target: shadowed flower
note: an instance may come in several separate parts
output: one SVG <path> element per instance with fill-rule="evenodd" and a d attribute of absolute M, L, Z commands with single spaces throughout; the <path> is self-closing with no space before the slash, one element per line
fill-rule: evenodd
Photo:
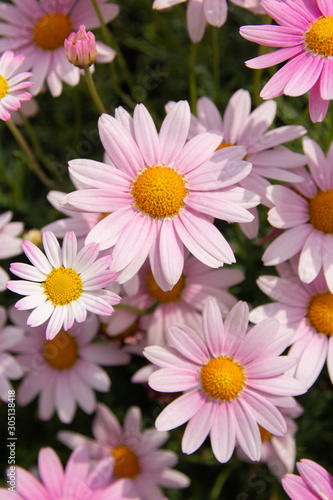
<path fill-rule="evenodd" d="M 22 254 L 22 239 L 17 236 L 23 232 L 24 226 L 22 222 L 9 222 L 12 218 L 13 214 L 10 210 L 0 215 L 0 259 L 7 259 Z M 2 267 L 0 267 L 0 291 L 4 291 L 6 287 L 9 277 Z"/>
<path fill-rule="evenodd" d="M 73 30 L 78 30 L 83 23 L 89 30 L 100 27 L 100 21 L 90 0 L 57 0 L 50 2 L 39 0 L 27 0 L 17 2 L 13 5 L 9 3 L 0 2 L 2 22 L 0 28 L 0 51 L 11 49 L 25 55 L 24 68 L 32 70 L 34 86 L 32 91 L 34 95 L 39 93 L 46 82 L 54 98 L 61 94 L 63 81 L 72 86 L 78 85 L 80 77 L 80 70 L 74 66 L 67 60 L 64 42 Z M 112 3 L 107 3 L 107 0 L 96 0 L 106 24 L 118 15 L 119 7 Z M 104 62 L 106 45 L 97 41 L 97 54 L 101 53 L 101 62 Z M 107 52 L 112 50 L 107 46 Z"/>
<path fill-rule="evenodd" d="M 277 97 L 283 94 L 291 96 L 299 96 L 310 91 L 309 102 L 310 116 L 313 122 L 322 121 L 325 117 L 329 102 L 333 97 L 333 63 L 332 59 L 333 53 L 332 37 L 333 23 L 333 5 L 331 0 L 271 0 L 262 0 L 260 5 L 271 18 L 276 21 L 277 25 L 245 26 L 241 27 L 240 32 L 243 37 L 254 42 L 272 47 L 281 47 L 280 49 L 246 61 L 247 66 L 254 68 L 263 68 L 275 65 L 290 59 L 268 82 L 262 90 L 260 96 L 265 99 Z"/>
<path fill-rule="evenodd" d="M 129 280 L 141 267 L 148 256 L 154 277 L 160 288 L 165 291 L 169 290 L 179 281 L 184 265 L 184 246 L 197 258 L 210 267 L 216 268 L 235 261 L 233 251 L 224 237 L 211 221 L 211 216 L 230 222 L 245 222 L 254 219 L 247 209 L 257 205 L 259 200 L 256 195 L 234 185 L 249 174 L 252 165 L 242 160 L 245 149 L 236 145 L 232 152 L 215 151 L 221 141 L 221 134 L 215 131 L 200 134 L 185 144 L 190 124 L 190 109 L 187 101 L 179 101 L 167 115 L 158 134 L 151 116 L 143 105 L 136 105 L 133 120 L 129 117 L 126 126 L 119 120 L 104 113 L 99 120 L 99 130 L 102 143 L 113 165 L 86 159 L 73 160 L 69 162 L 71 175 L 92 188 L 78 190 L 66 196 L 61 202 L 66 208 L 86 212 L 87 208 L 96 213 L 112 213 L 100 221 L 88 234 L 86 243 L 99 242 L 101 250 L 114 247 L 112 268 L 117 272 L 117 278 L 120 284 Z"/>
<path fill-rule="evenodd" d="M 26 326 L 27 313 L 23 311 L 18 311 L 13 308 L 10 312 L 10 316 L 13 323 L 25 330 L 25 337 L 12 349 L 26 376 L 17 390 L 17 402 L 24 407 L 38 395 L 38 407 L 39 417 L 43 420 L 49 420 L 56 411 L 60 420 L 65 423 L 71 422 L 74 417 L 77 403 L 86 413 L 91 414 L 96 408 L 96 401 L 95 390 L 107 393 L 110 389 L 110 379 L 107 373 L 98 365 L 109 366 L 115 366 L 127 364 L 130 359 L 129 355 L 116 347 L 114 343 L 98 342 L 93 342 L 99 330 L 99 321 L 95 315 L 90 315 L 84 324 L 76 324 L 67 332 L 61 330 L 53 340 L 45 340 L 45 325 L 34 328 Z"/>
<path fill-rule="evenodd" d="M 247 304 L 239 301 L 231 310 L 223 323 L 219 307 L 214 299 L 208 299 L 205 305 L 202 324 L 204 336 L 204 340 L 190 328 L 182 325 L 171 325 L 167 331 L 168 347 L 152 346 L 145 348 L 144 353 L 149 360 L 160 368 L 149 377 L 149 384 L 151 388 L 160 392 L 186 392 L 165 408 L 158 416 L 155 423 L 158 430 L 163 431 L 175 428 L 188 421 L 182 441 L 182 452 L 189 454 L 197 450 L 209 434 L 213 453 L 220 462 L 227 462 L 233 453 L 236 442 L 251 460 L 259 460 L 261 456 L 261 439 L 258 424 L 274 435 L 283 436 L 287 430 L 285 420 L 278 407 L 295 406 L 295 401 L 290 397 L 306 392 L 303 384 L 284 373 L 297 362 L 286 356 L 279 356 L 291 342 L 292 331 L 287 331 L 278 335 L 278 322 L 273 319 L 266 320 L 255 326 L 247 333 L 249 310 Z"/>
<path fill-rule="evenodd" d="M 81 323 L 86 320 L 87 311 L 104 316 L 112 315 L 113 309 L 112 305 L 120 303 L 121 298 L 116 294 L 103 289 L 116 280 L 116 273 L 106 269 L 112 261 L 112 256 L 109 255 L 96 260 L 99 252 L 99 245 L 95 243 L 87 245 L 77 253 L 77 240 L 74 232 L 66 232 L 61 249 L 52 231 L 45 231 L 42 236 L 44 248 L 46 255 L 35 245 L 26 239 L 21 247 L 33 266 L 21 263 L 12 263 L 9 271 L 27 281 L 8 281 L 7 286 L 11 291 L 26 296 L 15 304 L 16 308 L 20 310 L 34 309 L 28 318 L 27 325 L 35 327 L 49 320 L 46 330 L 46 339 L 51 340 L 62 328 L 66 331 L 72 327 L 74 321 Z"/>
<path fill-rule="evenodd" d="M 93 424 L 93 431 L 94 439 L 86 437 L 78 433 L 69 431 L 62 431 L 58 433 L 58 439 L 71 448 L 84 447 L 89 453 L 91 459 L 100 461 L 110 456 L 114 458 L 114 467 L 109 479 L 116 484 L 120 479 L 128 479 L 131 483 L 132 488 L 131 493 L 138 496 L 142 500 L 162 500 L 166 498 L 159 487 L 174 488 L 186 488 L 189 484 L 189 478 L 184 474 L 176 470 L 171 469 L 178 461 L 176 453 L 166 450 L 158 449 L 168 440 L 168 433 L 164 432 L 160 433 L 154 429 L 146 428 L 141 432 L 142 421 L 141 412 L 138 407 L 132 406 L 125 415 L 123 429 L 115 416 L 108 407 L 100 403 L 97 408 L 97 412 Z"/>

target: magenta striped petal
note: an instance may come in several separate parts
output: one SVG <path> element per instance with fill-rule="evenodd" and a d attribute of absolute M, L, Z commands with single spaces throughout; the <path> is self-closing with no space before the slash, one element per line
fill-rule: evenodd
<path fill-rule="evenodd" d="M 46 275 L 50 273 L 52 269 L 52 265 L 50 263 L 47 259 L 45 255 L 37 246 L 27 240 L 22 243 L 22 248 L 25 254 L 30 261 L 38 270 Z"/>
<path fill-rule="evenodd" d="M 311 87 L 315 84 L 319 77 L 324 66 L 324 58 L 319 57 L 315 57 L 309 52 L 299 54 L 295 57 L 284 66 L 284 72 L 289 72 L 290 77 L 284 88 L 284 94 L 292 96 L 298 96 L 303 94 L 310 90 Z"/>
<path fill-rule="evenodd" d="M 304 36 L 297 28 L 285 26 L 269 25 L 262 26 L 255 25 L 251 26 L 244 26 L 240 28 L 240 32 L 243 37 L 250 41 L 263 45 L 275 47 L 291 47 L 296 45 L 303 44 Z"/>
<path fill-rule="evenodd" d="M 277 51 L 270 52 L 246 61 L 245 64 L 249 67 L 255 69 L 270 67 L 283 62 L 288 59 L 292 58 L 304 50 L 303 45 L 298 45 L 294 47 L 289 47 L 276 50 Z"/>

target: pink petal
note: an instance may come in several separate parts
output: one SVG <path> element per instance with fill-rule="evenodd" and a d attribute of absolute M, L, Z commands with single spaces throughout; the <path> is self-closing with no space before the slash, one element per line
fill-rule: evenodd
<path fill-rule="evenodd" d="M 195 43 L 199 42 L 203 37 L 205 31 L 206 25 L 206 21 L 204 13 L 203 4 L 203 0 L 189 0 L 187 8 L 187 26 L 189 35 L 192 42 Z"/>
<path fill-rule="evenodd" d="M 213 422 L 216 411 L 216 405 L 214 401 L 205 404 L 192 416 L 187 425 L 182 439 L 182 449 L 183 453 L 190 454 L 194 452 L 202 445 L 209 433 Z"/>
<path fill-rule="evenodd" d="M 258 426 L 251 412 L 248 412 L 248 408 L 242 404 L 241 397 L 233 403 L 232 407 L 236 421 L 236 438 L 241 448 L 251 460 L 259 461 L 261 454 L 261 440 Z"/>
<path fill-rule="evenodd" d="M 301 280 L 306 283 L 309 283 L 313 281 L 319 273 L 322 266 L 323 260 L 323 250 L 325 243 L 325 235 L 320 233 L 316 231 L 312 231 L 306 239 L 302 248 L 299 261 L 299 275 Z"/>
<path fill-rule="evenodd" d="M 218 357 L 224 350 L 225 335 L 224 330 L 222 316 L 218 305 L 216 300 L 212 298 L 208 298 L 205 304 L 203 312 L 203 330 L 205 338 L 208 348 L 214 357 Z"/>
<path fill-rule="evenodd" d="M 306 239 L 313 230 L 312 226 L 309 224 L 305 224 L 301 226 L 288 229 L 276 238 L 269 246 L 264 253 L 262 257 L 264 265 L 276 265 L 289 259 L 298 253 L 302 248 Z"/>
<path fill-rule="evenodd" d="M 157 430 L 162 431 L 173 429 L 183 424 L 195 415 L 206 402 L 206 399 L 202 395 L 201 391 L 192 391 L 179 397 L 171 403 L 160 413 L 155 422 Z"/>
<path fill-rule="evenodd" d="M 224 463 L 230 459 L 235 447 L 236 424 L 235 417 L 231 408 L 228 404 L 221 404 L 217 406 L 211 429 L 210 437 L 212 449 L 215 456 L 219 462 Z"/>
<path fill-rule="evenodd" d="M 227 316 L 224 323 L 224 329 L 226 337 L 224 349 L 227 355 L 233 355 L 238 346 L 240 345 L 243 340 L 248 328 L 249 314 L 249 309 L 247 303 L 240 300 L 231 310 Z"/>
<path fill-rule="evenodd" d="M 146 108 L 143 104 L 140 104 L 135 107 L 133 118 L 135 138 L 140 150 L 146 165 L 150 166 L 154 164 L 158 164 L 160 161 L 159 140 L 155 125 L 151 116 Z"/>
<path fill-rule="evenodd" d="M 185 325 L 170 325 L 167 330 L 167 338 L 170 345 L 178 350 L 181 355 L 186 357 L 189 360 L 199 365 L 202 365 L 211 358 L 206 346 L 200 336 L 189 327 Z"/>
<path fill-rule="evenodd" d="M 320 92 L 320 80 L 319 78 L 310 90 L 309 99 L 309 109 L 311 120 L 314 122 L 322 122 L 326 115 L 328 109 L 329 101 L 322 99 Z"/>
<path fill-rule="evenodd" d="M 52 448 L 47 447 L 41 449 L 38 456 L 38 468 L 41 479 L 44 484 L 51 495 L 57 498 L 62 496 L 63 489 L 64 471 L 62 465 L 58 456 Z"/>
<path fill-rule="evenodd" d="M 173 162 L 181 151 L 185 143 L 187 137 L 190 124 L 190 109 L 187 101 L 180 101 L 173 106 L 173 107 L 166 116 L 162 124 L 159 135 L 160 147 L 160 161 L 168 166 Z"/>
<path fill-rule="evenodd" d="M 182 392 L 187 390 L 192 389 L 198 385 L 199 381 L 198 370 L 192 369 L 192 372 L 186 370 L 174 368 L 162 368 L 150 374 L 149 381 L 149 386 L 156 391 L 169 393 L 170 392 Z"/>

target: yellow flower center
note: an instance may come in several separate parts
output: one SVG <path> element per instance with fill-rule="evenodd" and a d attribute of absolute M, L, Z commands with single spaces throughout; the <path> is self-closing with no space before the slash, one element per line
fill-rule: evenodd
<path fill-rule="evenodd" d="M 6 95 L 8 91 L 8 86 L 7 81 L 1 74 L 0 76 L 0 99 L 6 96 Z"/>
<path fill-rule="evenodd" d="M 78 299 L 82 292 L 82 281 L 79 275 L 74 270 L 62 267 L 58 268 L 54 268 L 49 274 L 43 284 L 47 297 L 55 306 L 60 305 L 66 305 Z"/>
<path fill-rule="evenodd" d="M 304 34 L 305 38 L 305 43 L 308 50 L 324 57 L 328 57 L 333 55 L 333 15 L 330 15 L 326 17 L 321 16 L 308 26 L 307 30 Z"/>
<path fill-rule="evenodd" d="M 309 210 L 310 222 L 314 228 L 320 231 L 326 233 L 333 234 L 333 190 L 326 191 L 319 191 L 317 195 L 312 198 L 309 202 Z"/>
<path fill-rule="evenodd" d="M 62 13 L 54 12 L 45 15 L 38 20 L 33 29 L 33 39 L 37 46 L 42 49 L 48 51 L 52 51 L 64 45 L 64 40 L 69 36 L 73 29 L 71 19 Z"/>
<path fill-rule="evenodd" d="M 244 367 L 230 357 L 226 356 L 220 356 L 220 357 L 212 359 L 202 366 L 200 373 L 201 382 L 203 391 L 210 399 L 218 400 L 221 402 L 225 402 L 235 400 L 241 393 L 247 379 Z"/>
<path fill-rule="evenodd" d="M 271 438 L 272 434 L 264 428 L 258 424 L 260 434 L 262 442 L 266 442 L 267 441 Z"/>
<path fill-rule="evenodd" d="M 61 329 L 54 339 L 50 340 L 46 340 L 44 343 L 43 354 L 45 360 L 52 368 L 60 370 L 66 370 L 74 365 L 78 358 L 78 345 L 74 337 L 73 337 L 68 333 L 62 330 Z"/>
<path fill-rule="evenodd" d="M 234 146 L 234 144 L 233 143 L 229 143 L 221 142 L 219 146 L 216 148 L 216 152 L 217 151 L 226 147 Z"/>
<path fill-rule="evenodd" d="M 133 478 L 137 476 L 140 472 L 140 466 L 136 455 L 132 449 L 124 445 L 121 445 L 114 448 L 111 454 L 115 461 L 113 471 L 115 475 L 119 478 Z"/>
<path fill-rule="evenodd" d="M 325 335 L 332 336 L 333 334 L 333 294 L 329 292 L 315 295 L 309 300 L 308 309 L 307 318 L 310 324 L 317 332 Z"/>
<path fill-rule="evenodd" d="M 170 291 L 163 291 L 158 285 L 155 280 L 151 270 L 149 270 L 146 279 L 146 286 L 149 293 L 154 299 L 162 303 L 168 303 L 178 301 L 182 298 L 181 297 L 182 293 L 186 285 L 186 278 L 182 274 L 179 280 Z"/>
<path fill-rule="evenodd" d="M 131 193 L 133 197 L 135 207 L 144 213 L 155 219 L 170 218 L 179 215 L 180 210 L 185 207 L 184 201 L 188 193 L 186 186 L 187 182 L 182 175 L 177 172 L 177 170 L 167 167 L 164 164 L 151 166 L 139 171 L 138 177 L 135 177 L 132 183 Z"/>

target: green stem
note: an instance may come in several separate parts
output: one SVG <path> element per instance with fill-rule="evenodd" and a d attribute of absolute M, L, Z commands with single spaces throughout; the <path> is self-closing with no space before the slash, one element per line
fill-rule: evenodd
<path fill-rule="evenodd" d="M 131 306 L 123 304 L 118 304 L 113 306 L 115 310 L 123 310 L 134 313 L 139 315 L 143 315 L 147 314 L 147 311 Z"/>
<path fill-rule="evenodd" d="M 106 110 L 98 93 L 94 83 L 90 69 L 89 70 L 89 67 L 84 69 L 85 76 L 87 85 L 91 95 L 97 107 L 101 114 L 106 112 Z"/>
<path fill-rule="evenodd" d="M 261 101 L 260 102 L 261 81 L 263 70 L 263 68 L 258 68 L 260 69 L 256 69 L 254 74 L 253 81 L 253 102 L 255 106 L 256 107 L 260 105 Z M 265 46 L 259 45 L 258 49 L 257 56 L 260 56 L 270 51 L 270 48 Z M 263 14 L 265 15 L 261 16 L 262 24 L 271 24 L 272 22 L 272 18 L 270 18 L 267 14 Z"/>
<path fill-rule="evenodd" d="M 218 28 L 211 26 L 211 33 L 212 53 L 213 79 L 214 97 L 214 101 L 218 98 L 220 87 L 220 56 L 219 49 L 218 32 Z"/>
<path fill-rule="evenodd" d="M 191 47 L 189 61 L 189 83 L 190 105 L 193 113 L 196 114 L 197 96 L 196 80 L 195 75 L 196 50 L 196 44 L 192 42 Z"/>
<path fill-rule="evenodd" d="M 42 181 L 44 185 L 50 188 L 54 187 L 54 182 L 46 176 L 35 157 L 28 144 L 23 136 L 20 131 L 12 121 L 13 120 L 9 120 L 5 122 L 19 145 L 26 156 L 34 172 L 38 178 Z"/>
<path fill-rule="evenodd" d="M 91 0 L 97 15 L 100 22 L 102 34 L 104 41 L 117 52 L 117 59 L 120 66 L 123 72 L 124 77 L 130 89 L 133 85 L 132 78 L 127 66 L 125 59 L 121 51 L 119 46 L 113 36 L 111 32 L 106 25 L 104 20 L 100 9 L 98 4 L 96 0 Z"/>

